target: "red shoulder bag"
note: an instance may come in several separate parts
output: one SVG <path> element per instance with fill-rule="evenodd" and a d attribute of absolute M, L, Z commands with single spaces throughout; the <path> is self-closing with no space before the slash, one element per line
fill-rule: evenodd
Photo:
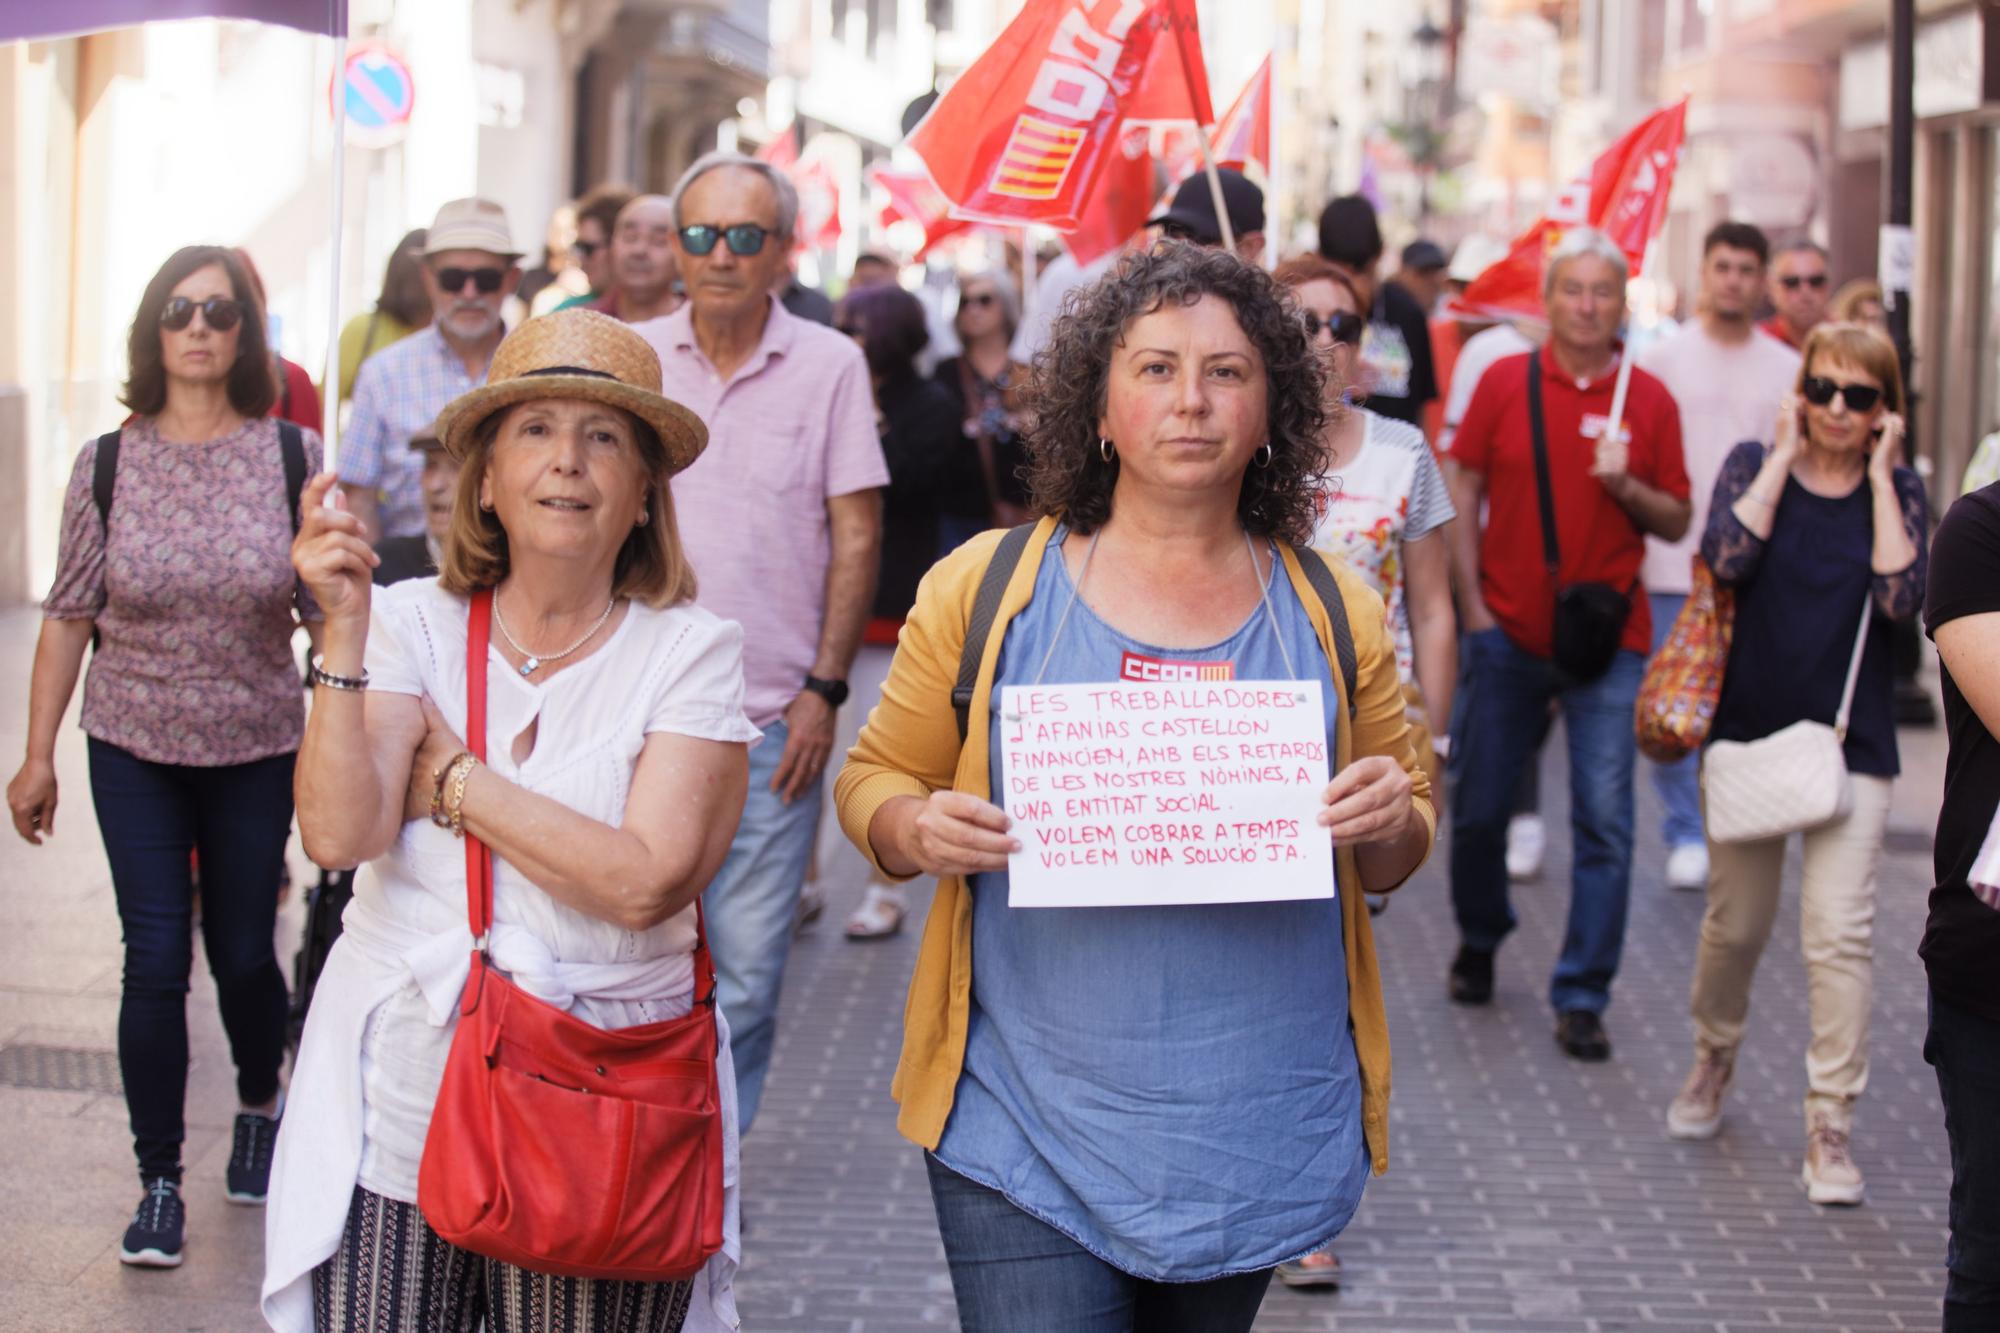
<path fill-rule="evenodd" d="M 420 1162 L 418 1204 L 427 1221 L 446 1240 L 468 1251 L 530 1270 L 574 1277 L 650 1282 L 688 1279 L 722 1246 L 723 1132 L 718 1081 L 715 974 L 697 904 L 696 995 L 688 1016 L 615 1031 L 600 1029 L 528 994 L 491 966 L 486 953 L 494 905 L 491 849 L 469 834 L 465 835 L 472 956 L 457 1027 Z M 486 590 L 472 600 L 468 649 L 467 747 L 484 760 L 488 642 L 492 594 Z"/>

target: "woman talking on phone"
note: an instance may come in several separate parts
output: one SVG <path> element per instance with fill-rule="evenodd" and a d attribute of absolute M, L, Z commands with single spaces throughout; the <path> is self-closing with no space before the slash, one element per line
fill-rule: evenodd
<path fill-rule="evenodd" d="M 1758 742 L 1800 722 L 1834 722 L 1851 687 L 1851 711 L 1842 746 L 1852 798 L 1848 814 L 1804 832 L 1800 935 L 1809 978 L 1810 1030 L 1803 1181 L 1813 1203 L 1853 1205 L 1863 1199 L 1863 1179 L 1849 1149 L 1854 1104 L 1867 1082 L 1867 1033 L 1872 997 L 1872 933 L 1878 864 L 1898 761 L 1892 706 L 1891 623 L 1915 616 L 1924 601 L 1928 510 L 1920 478 L 1901 463 L 1904 400 L 1895 350 L 1883 337 L 1856 324 L 1818 326 L 1805 342 L 1797 390 L 1782 406 L 1773 447 L 1742 443 L 1730 455 L 1718 480 L 1700 552 L 1720 583 L 1736 593 L 1733 636 L 1710 741 Z M 1709 829 L 1710 875 L 1692 988 L 1695 1064 L 1667 1113 L 1670 1135 L 1702 1140 L 1716 1135 L 1747 1015 L 1752 976 L 1776 915 L 1788 836 L 1718 843 Z M 1799 775 L 1772 772 L 1774 784 Z"/>

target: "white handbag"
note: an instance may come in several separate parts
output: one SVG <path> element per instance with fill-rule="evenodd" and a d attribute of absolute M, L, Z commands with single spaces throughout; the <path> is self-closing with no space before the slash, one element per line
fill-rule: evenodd
<path fill-rule="evenodd" d="M 1834 725 L 1808 720 L 1797 722 L 1761 739 L 1747 742 L 1713 741 L 1705 748 L 1701 771 L 1705 829 L 1710 840 L 1723 844 L 1762 841 L 1816 828 L 1844 818 L 1851 811 L 1852 793 L 1844 752 L 1851 706 L 1872 615 L 1872 594 L 1865 601 L 1839 708 Z"/>

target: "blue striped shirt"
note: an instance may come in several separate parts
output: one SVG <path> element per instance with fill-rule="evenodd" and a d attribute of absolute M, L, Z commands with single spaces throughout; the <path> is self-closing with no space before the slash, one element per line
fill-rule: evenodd
<path fill-rule="evenodd" d="M 370 356 L 360 367 L 355 380 L 350 420 L 338 450 L 337 469 L 342 483 L 376 489 L 383 537 L 416 536 L 425 533 L 424 506 L 419 486 L 423 458 L 408 447 L 412 435 L 429 426 L 448 403 L 485 382 L 485 369 L 474 377 L 434 324 Z"/>

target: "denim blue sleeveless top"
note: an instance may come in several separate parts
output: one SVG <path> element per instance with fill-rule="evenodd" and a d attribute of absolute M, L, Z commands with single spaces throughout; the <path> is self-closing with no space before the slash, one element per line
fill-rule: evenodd
<path fill-rule="evenodd" d="M 1002 1194 L 1122 1271 L 1150 1281 L 1191 1282 L 1266 1268 L 1326 1245 L 1358 1208 L 1367 1173 L 1358 1064 L 1349 1025 L 1342 929 L 1336 900 L 1236 905 L 1011 910 L 1006 873 L 973 876 L 972 996 L 964 1069 L 936 1156 L 947 1167 Z M 1074 588 L 1059 549 L 1066 530 L 1058 526 L 1041 563 L 1032 601 L 1005 630 L 991 703 L 992 791 L 1000 791 L 999 703 L 1003 684 L 1108 682 L 1119 679 L 1124 656 L 1231 663 L 1235 679 L 1290 679 L 1286 659 L 1321 681 L 1329 753 L 1334 752 L 1335 698 L 1329 666 L 1288 578 L 1269 579 L 1270 616 L 1261 604 L 1231 638 L 1210 647 L 1181 651 L 1138 643 L 1101 621 L 1080 597 L 1062 624 Z"/>

